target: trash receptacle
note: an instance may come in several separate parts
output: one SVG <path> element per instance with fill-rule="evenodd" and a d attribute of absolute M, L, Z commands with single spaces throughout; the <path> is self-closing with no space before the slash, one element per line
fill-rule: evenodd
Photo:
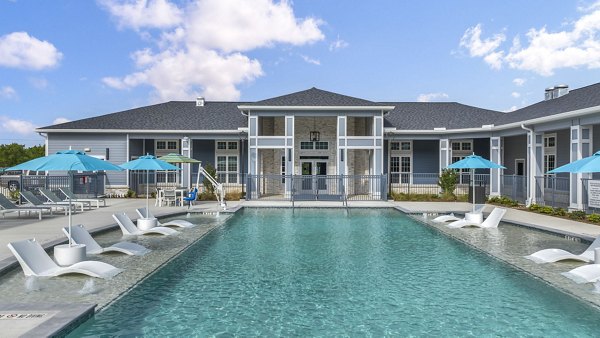
<path fill-rule="evenodd" d="M 475 204 L 485 204 L 486 200 L 485 190 L 485 186 L 475 186 Z M 468 202 L 472 203 L 473 199 L 473 187 L 471 186 L 469 187 Z"/>

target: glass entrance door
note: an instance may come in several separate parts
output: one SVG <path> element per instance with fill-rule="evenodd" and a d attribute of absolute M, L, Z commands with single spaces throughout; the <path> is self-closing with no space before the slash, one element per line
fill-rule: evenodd
<path fill-rule="evenodd" d="M 301 167 L 302 173 L 301 171 L 302 179 L 302 190 L 305 191 L 312 191 L 313 187 L 313 176 L 312 178 L 313 172 L 313 162 L 303 162 L 301 163 Z"/>

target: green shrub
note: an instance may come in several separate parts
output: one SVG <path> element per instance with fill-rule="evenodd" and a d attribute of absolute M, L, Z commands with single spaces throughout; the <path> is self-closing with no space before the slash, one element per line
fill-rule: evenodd
<path fill-rule="evenodd" d="M 214 195 L 214 187 L 206 177 L 204 177 L 203 182 L 204 187 L 205 189 L 205 193 L 207 193 L 211 195 Z M 217 180 L 216 174 L 216 170 L 211 163 L 207 163 L 207 164 L 208 165 L 204 166 L 204 170 L 212 177 L 216 180 Z"/>
<path fill-rule="evenodd" d="M 569 212 L 569 218 L 575 220 L 582 220 L 586 219 L 586 213 L 583 211 L 578 210 L 574 211 L 573 210 L 570 214 Z"/>
<path fill-rule="evenodd" d="M 395 201 L 437 201 L 441 200 L 440 196 L 433 194 L 412 194 L 398 193 L 392 192 L 388 195 Z"/>
<path fill-rule="evenodd" d="M 541 206 L 538 210 L 539 213 L 551 215 L 554 213 L 554 208 L 553 208 L 550 206 Z"/>
<path fill-rule="evenodd" d="M 242 196 L 241 192 L 231 192 L 225 194 L 225 198 L 223 198 L 227 201 L 238 201 L 240 200 Z"/>
<path fill-rule="evenodd" d="M 128 198 L 136 198 L 137 196 L 136 192 L 131 189 L 128 189 L 128 190 L 125 197 Z"/>
<path fill-rule="evenodd" d="M 531 211 L 535 212 L 539 211 L 542 206 L 538 204 L 532 204 L 527 208 Z"/>
<path fill-rule="evenodd" d="M 197 200 L 204 201 L 215 201 L 216 199 L 216 197 L 214 193 L 210 193 L 205 191 L 197 195 Z"/>
<path fill-rule="evenodd" d="M 565 216 L 567 215 L 567 211 L 565 209 L 561 208 L 554 208 L 552 215 L 557 216 Z"/>
<path fill-rule="evenodd" d="M 507 206 L 514 207 L 518 206 L 518 202 L 509 198 L 505 196 L 494 196 L 488 198 L 488 202 L 492 204 L 497 204 Z"/>
<path fill-rule="evenodd" d="M 443 169 L 439 177 L 438 184 L 442 191 L 442 198 L 446 200 L 449 199 L 456 199 L 456 196 L 454 195 L 454 191 L 456 187 L 458 180 L 459 175 L 458 172 L 452 169 Z"/>
<path fill-rule="evenodd" d="M 9 194 L 9 198 L 13 200 L 18 200 L 20 197 L 20 191 L 21 190 L 17 189 L 13 191 L 10 191 Z"/>
<path fill-rule="evenodd" d="M 589 214 L 591 215 L 587 215 L 587 220 L 594 223 L 600 223 L 600 214 Z"/>

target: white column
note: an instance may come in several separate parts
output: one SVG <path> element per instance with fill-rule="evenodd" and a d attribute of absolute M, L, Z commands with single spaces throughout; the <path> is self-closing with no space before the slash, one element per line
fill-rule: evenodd
<path fill-rule="evenodd" d="M 531 203 L 537 203 L 543 200 L 544 189 L 543 185 L 543 179 L 540 179 L 544 176 L 543 169 L 543 133 L 538 133 L 534 132 L 530 134 L 530 138 L 528 147 L 530 155 L 528 164 L 529 196 Z"/>
<path fill-rule="evenodd" d="M 576 161 L 585 157 L 591 156 L 591 142 L 592 132 L 591 128 L 579 125 L 573 125 L 570 129 L 570 162 Z M 570 194 L 569 198 L 570 204 L 570 208 L 579 210 L 583 209 L 583 195 L 582 178 L 588 178 L 590 174 L 570 174 Z"/>
<path fill-rule="evenodd" d="M 440 139 L 439 147 L 440 151 L 439 156 L 439 173 L 441 174 L 442 170 L 446 168 L 451 164 L 452 152 L 451 147 L 451 143 L 449 139 Z"/>
<path fill-rule="evenodd" d="M 285 116 L 285 136 L 286 142 L 284 150 L 285 154 L 285 175 L 294 175 L 294 162 L 295 164 L 294 157 L 295 159 L 294 151 L 295 123 L 295 118 L 292 114 L 291 116 Z M 286 179 L 285 184 L 285 194 L 287 198 L 291 197 L 292 188 L 292 179 Z"/>
<path fill-rule="evenodd" d="M 499 196 L 501 193 L 501 177 L 502 169 L 490 169 L 490 196 Z M 501 152 L 501 137 L 490 137 L 490 160 L 495 163 L 502 165 Z"/>
<path fill-rule="evenodd" d="M 336 171 L 338 175 L 347 175 L 348 173 L 347 157 L 346 140 L 347 133 L 346 132 L 347 116 L 338 116 L 337 119 L 337 166 Z"/>

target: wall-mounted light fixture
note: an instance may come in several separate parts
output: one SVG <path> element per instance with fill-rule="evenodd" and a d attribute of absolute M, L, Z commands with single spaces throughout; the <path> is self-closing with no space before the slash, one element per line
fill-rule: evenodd
<path fill-rule="evenodd" d="M 91 148 L 84 148 L 84 150 L 83 148 L 84 152 L 91 152 Z"/>
<path fill-rule="evenodd" d="M 311 131 L 310 134 L 310 140 L 313 141 L 319 141 L 320 139 L 320 132 L 316 131 Z"/>

